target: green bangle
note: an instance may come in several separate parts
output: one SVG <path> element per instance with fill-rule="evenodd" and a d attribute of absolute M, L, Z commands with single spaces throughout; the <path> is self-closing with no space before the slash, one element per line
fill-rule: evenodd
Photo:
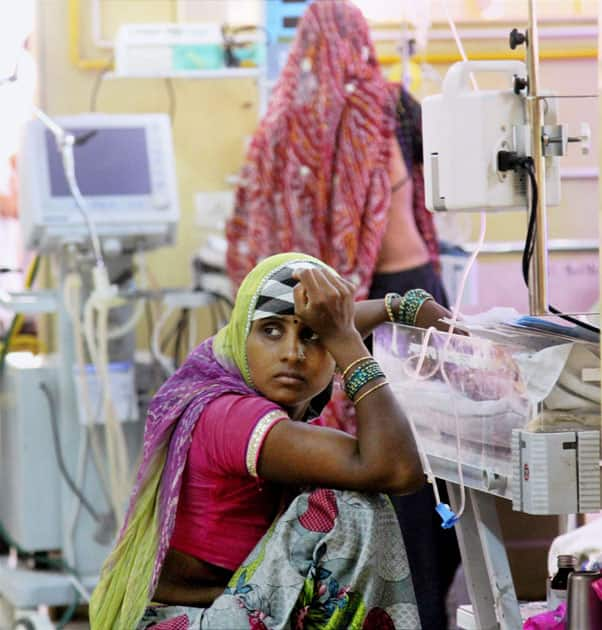
<path fill-rule="evenodd" d="M 403 299 L 404 301 L 402 310 L 400 314 L 400 318 L 404 324 L 414 326 L 416 321 L 417 314 L 422 306 L 426 301 L 434 299 L 432 295 L 423 289 L 412 289 L 405 294 Z"/>
<path fill-rule="evenodd" d="M 356 368 L 345 381 L 344 388 L 348 397 L 352 400 L 361 388 L 369 382 L 380 377 L 384 377 L 385 376 L 381 368 L 377 362 L 373 359 L 364 363 Z"/>

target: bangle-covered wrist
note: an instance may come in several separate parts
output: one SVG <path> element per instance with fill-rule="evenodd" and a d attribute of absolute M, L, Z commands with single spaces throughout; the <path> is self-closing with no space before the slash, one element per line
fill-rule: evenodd
<path fill-rule="evenodd" d="M 385 295 L 384 302 L 387 317 L 390 322 L 414 326 L 416 322 L 417 314 L 424 303 L 428 300 L 434 300 L 432 295 L 426 291 L 418 288 L 409 290 L 402 297 L 397 293 L 388 293 Z"/>
<path fill-rule="evenodd" d="M 403 305 L 400 316 L 404 323 L 408 325 L 415 326 L 418 313 L 420 309 L 427 300 L 434 300 L 433 296 L 425 290 L 417 288 L 418 289 L 412 289 L 403 296 Z"/>

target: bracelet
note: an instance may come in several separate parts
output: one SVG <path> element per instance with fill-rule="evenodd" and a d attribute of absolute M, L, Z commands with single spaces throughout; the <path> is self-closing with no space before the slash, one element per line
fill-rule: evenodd
<path fill-rule="evenodd" d="M 394 314 L 392 304 L 392 300 L 396 298 L 400 298 L 400 304 L 404 301 L 398 293 L 391 292 L 386 294 L 384 298 L 384 303 L 387 315 L 390 322 L 395 323 L 397 321 Z"/>
<path fill-rule="evenodd" d="M 344 388 L 348 397 L 352 400 L 361 388 L 371 381 L 380 377 L 384 377 L 385 375 L 378 363 L 375 360 L 371 359 L 357 367 L 345 381 Z"/>
<path fill-rule="evenodd" d="M 389 384 L 389 380 L 384 380 L 384 381 L 374 386 L 365 392 L 360 395 L 357 399 L 353 401 L 354 406 L 355 405 L 359 404 L 360 401 L 370 394 L 374 393 L 376 391 L 386 385 Z"/>
<path fill-rule="evenodd" d="M 404 294 L 403 307 L 400 313 L 400 318 L 404 324 L 414 326 L 418 312 L 424 303 L 429 300 L 434 300 L 433 295 L 422 289 L 413 289 Z"/>
<path fill-rule="evenodd" d="M 368 355 L 359 358 L 353 361 L 343 370 L 342 374 L 343 380 L 351 369 L 355 366 L 359 364 L 364 361 L 372 360 L 372 356 Z"/>

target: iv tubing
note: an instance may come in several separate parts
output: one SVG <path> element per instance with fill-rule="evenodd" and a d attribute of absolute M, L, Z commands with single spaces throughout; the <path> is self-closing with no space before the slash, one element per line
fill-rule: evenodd
<path fill-rule="evenodd" d="M 79 488 L 83 487 L 83 482 L 85 474 L 86 453 L 91 445 L 92 451 L 92 459 L 99 476 L 100 486 L 107 505 L 111 509 L 112 503 L 107 475 L 103 462 L 102 450 L 95 427 L 87 380 L 85 376 L 84 343 L 80 315 L 80 307 L 81 275 L 76 272 L 71 272 L 65 277 L 63 291 L 65 308 L 72 321 L 75 344 L 77 372 L 77 380 L 82 401 L 84 430 L 78 455 L 77 477 Z M 72 563 L 76 565 L 75 552 L 73 544 L 76 524 L 81 510 L 81 502 L 76 502 L 69 518 L 68 531 L 69 535 L 67 539 Z"/>
<path fill-rule="evenodd" d="M 430 326 L 425 333 L 416 368 L 408 375 L 417 380 L 428 380 L 439 370 L 446 384 L 451 390 L 451 384 L 444 366 L 445 356 L 452 338 L 469 273 L 483 245 L 486 229 L 486 218 L 485 213 L 481 212 L 480 234 L 478 244 L 465 267 L 455 303 L 452 310 L 452 317 L 444 344 L 435 367 L 426 375 L 421 373 L 430 338 L 435 328 Z M 456 424 L 456 441 L 457 467 L 461 498 L 459 508 L 456 513 L 456 521 L 463 514 L 465 507 L 465 486 L 463 477 L 462 464 L 460 460 L 461 445 L 460 440 L 460 427 L 456 404 L 454 398 L 454 413 Z M 417 439 L 417 443 L 427 478 L 432 485 L 437 505 L 441 503 L 440 496 L 430 463 L 421 441 Z M 467 62 L 467 57 L 446 1 L 444 5 L 450 28 L 463 61 Z M 472 72 L 470 76 L 473 88 L 478 91 L 478 85 Z M 413 421 L 411 423 L 413 432 L 416 438 L 416 432 Z M 415 355 L 408 357 L 408 362 L 417 357 Z M 404 368 L 408 374 L 407 368 L 404 364 Z"/>
<path fill-rule="evenodd" d="M 106 427 L 106 439 L 112 507 L 117 521 L 121 521 L 124 513 L 124 502 L 129 489 L 129 482 L 127 476 L 127 455 L 125 455 L 125 438 L 121 424 L 116 418 L 113 405 L 110 396 L 108 372 L 108 365 L 106 324 L 108 316 L 108 307 L 102 298 L 98 299 L 93 292 L 86 302 L 84 308 L 84 332 L 90 356 L 94 365 L 101 385 L 102 399 L 102 411 Z M 96 341 L 94 331 L 94 311 L 97 311 L 98 344 Z"/>
<path fill-rule="evenodd" d="M 53 133 L 58 149 L 61 154 L 64 173 L 69 187 L 70 192 L 74 199 L 77 207 L 85 222 L 90 236 L 93 251 L 97 267 L 104 267 L 104 261 L 100 244 L 96 228 L 91 218 L 87 207 L 79 188 L 75 174 L 75 167 L 73 147 L 75 143 L 75 137 L 66 131 L 39 108 L 34 107 L 34 115 Z"/>

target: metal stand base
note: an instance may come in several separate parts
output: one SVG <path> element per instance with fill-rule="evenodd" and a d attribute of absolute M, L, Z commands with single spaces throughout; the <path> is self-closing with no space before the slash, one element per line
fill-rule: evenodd
<path fill-rule="evenodd" d="M 7 557 L 0 557 L 0 593 L 15 609 L 36 609 L 40 606 L 68 606 L 73 603 L 77 594 L 76 590 L 68 575 L 60 572 L 27 569 L 22 567 L 10 568 L 7 562 Z M 93 590 L 98 580 L 98 576 L 91 576 L 81 579 L 82 584 L 89 592 Z"/>
<path fill-rule="evenodd" d="M 474 617 L 475 625 L 458 627 L 485 630 L 515 630 L 522 627 L 521 617 L 507 556 L 503 542 L 495 502 L 493 495 L 466 487 L 466 503 L 463 516 L 455 526 Z M 460 488 L 456 483 L 447 482 L 450 501 L 455 512 L 460 508 Z"/>
<path fill-rule="evenodd" d="M 478 625 L 471 605 L 463 605 L 457 608 L 457 612 L 456 622 L 458 630 L 480 630 Z M 544 612 L 547 610 L 546 602 L 528 602 L 520 605 L 520 612 L 523 624 L 528 618 Z"/>

